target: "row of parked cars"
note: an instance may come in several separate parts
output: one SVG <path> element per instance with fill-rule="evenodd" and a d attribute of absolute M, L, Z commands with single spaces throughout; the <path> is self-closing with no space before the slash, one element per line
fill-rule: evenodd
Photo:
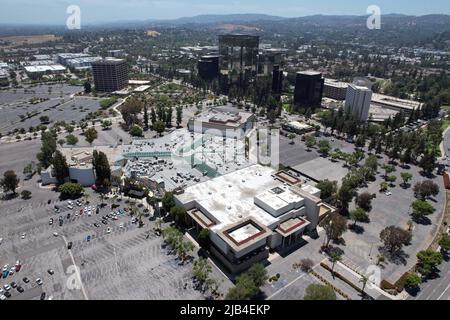
<path fill-rule="evenodd" d="M 12 295 L 11 293 L 12 289 L 16 289 L 20 293 L 24 293 L 25 289 L 14 281 L 9 284 L 4 284 L 3 287 L 0 287 L 0 300 L 5 300 L 11 297 Z M 4 279 L 8 277 L 8 276 L 12 276 L 16 273 L 20 272 L 22 268 L 22 263 L 18 260 L 15 265 L 10 267 L 8 264 L 3 267 L 2 272 L 2 278 Z M 38 277 L 35 282 L 40 286 L 43 284 L 42 280 Z M 22 280 L 24 283 L 28 284 L 30 281 L 26 276 Z M 46 271 L 52 276 L 55 272 L 51 269 L 50 269 Z"/>

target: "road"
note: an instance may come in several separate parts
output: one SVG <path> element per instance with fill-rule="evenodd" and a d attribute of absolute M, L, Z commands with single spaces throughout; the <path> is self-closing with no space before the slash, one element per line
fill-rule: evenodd
<path fill-rule="evenodd" d="M 416 296 L 411 296 L 407 299 L 412 300 L 450 300 L 450 261 L 445 261 L 439 266 L 440 272 L 440 277 L 435 279 L 428 280 L 421 285 L 421 289 Z"/>

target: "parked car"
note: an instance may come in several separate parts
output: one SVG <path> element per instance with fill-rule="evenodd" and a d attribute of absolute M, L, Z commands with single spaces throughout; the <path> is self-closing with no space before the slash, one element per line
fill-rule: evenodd
<path fill-rule="evenodd" d="M 86 239 L 88 243 L 91 239 L 91 237 L 89 234 Z"/>
<path fill-rule="evenodd" d="M 53 236 L 58 237 L 59 234 L 56 232 L 55 233 L 54 231 Z"/>
<path fill-rule="evenodd" d="M 6 284 L 2 287 L 6 290 L 4 291 L 9 291 L 11 288 L 11 286 L 7 284 Z"/>
<path fill-rule="evenodd" d="M 94 225 L 97 229 L 98 228 L 101 226 L 97 223 L 94 223 Z"/>
<path fill-rule="evenodd" d="M 106 225 L 107 225 L 108 222 L 106 220 L 102 220 L 102 223 Z"/>
<path fill-rule="evenodd" d="M 12 288 L 17 288 L 17 286 L 16 282 L 11 282 L 10 285 Z"/>
<path fill-rule="evenodd" d="M 48 269 L 47 272 L 51 275 L 55 274 L 54 273 L 54 270 L 50 269 Z"/>
<path fill-rule="evenodd" d="M 49 223 L 49 225 L 53 225 L 53 218 L 50 218 Z"/>
<path fill-rule="evenodd" d="M 6 298 L 10 298 L 11 297 L 11 293 L 7 291 L 7 292 L 4 293 L 4 295 Z"/>
<path fill-rule="evenodd" d="M 108 226 L 107 231 L 108 234 L 111 233 L 112 229 L 109 227 Z"/>
<path fill-rule="evenodd" d="M 25 239 L 26 233 L 22 233 L 21 238 L 21 239 Z"/>
<path fill-rule="evenodd" d="M 73 243 L 71 242 L 69 242 L 67 246 L 67 248 L 69 251 L 72 247 Z"/>
<path fill-rule="evenodd" d="M 19 293 L 23 293 L 24 291 L 24 290 L 21 286 L 17 286 L 17 289 L 16 289 Z"/>
<path fill-rule="evenodd" d="M 22 266 L 19 260 L 17 260 L 15 266 L 16 272 L 19 272 L 21 270 L 21 266 Z"/>
<path fill-rule="evenodd" d="M 7 299 L 7 297 L 5 295 L 1 294 L 0 295 L 0 300 L 2 300 L 2 301 Z"/>
<path fill-rule="evenodd" d="M 25 277 L 21 280 L 25 283 L 29 283 L 31 281 L 26 277 Z"/>
<path fill-rule="evenodd" d="M 45 300 L 46 294 L 45 292 L 42 292 L 40 298 L 40 300 Z"/>
<path fill-rule="evenodd" d="M 43 282 L 40 278 L 38 278 L 37 277 L 36 282 L 40 287 L 43 283 Z"/>

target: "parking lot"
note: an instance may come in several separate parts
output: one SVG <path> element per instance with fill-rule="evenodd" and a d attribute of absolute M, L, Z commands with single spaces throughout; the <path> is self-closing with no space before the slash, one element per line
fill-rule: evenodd
<path fill-rule="evenodd" d="M 70 86 L 66 84 L 57 84 L 55 85 L 42 85 L 28 88 L 4 90 L 0 91 L 0 110 L 2 114 L 0 121 L 0 131 L 3 135 L 16 129 L 24 128 L 27 132 L 30 126 L 36 127 L 41 124 L 40 116 L 48 116 L 51 122 L 62 121 L 70 122 L 73 121 L 77 122 L 89 113 L 100 109 L 99 98 L 89 97 L 74 97 L 75 94 L 82 91 L 82 87 L 76 86 Z M 30 100 L 35 98 L 46 99 L 45 101 L 31 104 Z"/>
<path fill-rule="evenodd" d="M 12 267 L 18 259 L 22 266 L 21 271 L 0 280 L 1 287 L 14 281 L 25 290 L 22 294 L 12 287 L 9 291 L 12 299 L 40 299 L 42 292 L 46 293 L 45 299 L 134 299 L 199 299 L 203 296 L 191 286 L 191 265 L 179 265 L 175 255 L 169 255 L 167 250 L 162 245 L 162 239 L 152 232 L 153 223 L 146 218 L 144 227 L 139 228 L 138 224 L 132 222 L 132 217 L 126 213 L 118 215 L 116 220 L 106 217 L 107 224 L 101 223 L 102 217 L 112 212 L 109 206 L 99 210 L 97 215 L 93 209 L 90 216 L 83 212 L 80 216 L 80 210 L 84 210 L 85 203 L 80 207 L 75 204 L 73 210 L 67 209 L 67 202 L 61 202 L 51 197 L 44 199 L 43 194 L 53 195 L 52 191 L 40 194 L 36 190 L 36 196 L 26 202 L 16 199 L 4 202 L 0 223 L 0 235 L 3 239 L 0 249 L 1 268 L 7 264 Z M 98 203 L 93 195 L 89 204 L 94 209 Z M 60 212 L 55 212 L 54 205 L 61 207 Z M 43 285 L 36 284 L 37 278 L 42 279 Z M 23 277 L 30 278 L 30 283 L 24 283 Z M 80 272 L 81 284 L 78 280 L 76 269 Z M 72 248 L 68 250 L 68 242 L 72 242 Z M 48 273 L 49 269 L 54 271 L 53 276 Z M 61 215 L 62 227 L 58 224 Z M 123 202 L 121 208 L 127 207 Z M 48 205 L 48 198 L 52 201 Z M 49 224 L 52 217 L 53 223 Z"/>

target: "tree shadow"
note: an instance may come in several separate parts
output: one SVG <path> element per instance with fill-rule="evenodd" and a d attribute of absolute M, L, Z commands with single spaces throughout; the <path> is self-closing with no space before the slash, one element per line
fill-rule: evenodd
<path fill-rule="evenodd" d="M 429 179 L 433 179 L 436 178 L 436 174 L 435 176 L 432 172 L 426 172 L 422 170 L 419 173 L 420 175 Z"/>
<path fill-rule="evenodd" d="M 17 198 L 19 194 L 17 193 L 6 193 L 8 194 L 4 194 L 2 198 L 3 201 L 9 201 Z"/>
<path fill-rule="evenodd" d="M 431 225 L 432 222 L 431 221 L 428 217 L 424 216 L 425 217 L 416 218 L 412 220 L 417 223 L 425 226 L 426 225 Z"/>
<path fill-rule="evenodd" d="M 384 256 L 385 256 L 388 261 L 397 265 L 406 265 L 407 263 L 407 258 L 410 256 L 401 249 L 396 252 L 392 253 L 384 247 L 379 247 L 379 252 Z"/>
<path fill-rule="evenodd" d="M 355 233 L 357 234 L 361 234 L 364 233 L 365 230 L 363 226 L 357 225 L 352 224 L 352 225 L 349 226 L 349 230 L 350 230 Z"/>

